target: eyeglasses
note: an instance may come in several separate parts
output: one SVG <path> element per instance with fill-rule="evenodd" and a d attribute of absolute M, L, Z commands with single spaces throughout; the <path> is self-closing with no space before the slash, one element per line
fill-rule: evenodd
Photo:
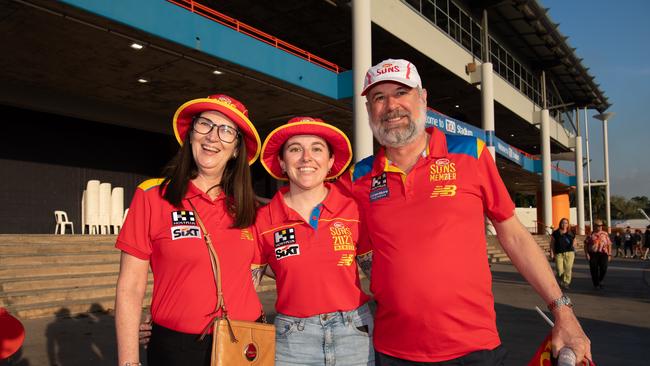
<path fill-rule="evenodd" d="M 220 140 L 226 143 L 231 143 L 235 141 L 240 133 L 237 129 L 231 126 L 223 124 L 224 125 L 218 125 L 206 118 L 202 117 L 195 117 L 193 124 L 193 130 L 198 133 L 204 135 L 208 134 L 216 127 L 218 136 Z"/>

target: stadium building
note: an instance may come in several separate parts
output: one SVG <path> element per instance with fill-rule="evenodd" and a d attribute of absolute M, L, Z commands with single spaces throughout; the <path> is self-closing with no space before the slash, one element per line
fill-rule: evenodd
<path fill-rule="evenodd" d="M 372 134 L 367 124 L 364 98 L 359 96 L 366 68 L 386 58 L 405 58 L 417 66 L 428 94 L 428 123 L 449 133 L 479 136 L 490 146 L 511 196 L 536 196 L 538 231 L 545 232 L 569 212 L 570 201 L 576 201 L 578 230 L 584 232 L 582 173 L 582 140 L 578 117 L 587 109 L 604 113 L 610 105 L 601 88 L 537 0 L 303 0 L 297 1 L 131 0 L 0 0 L 0 32 L 4 34 L 0 52 L 0 107 L 4 129 L 0 157 L 2 210 L 0 233 L 52 233 L 54 209 L 66 211 L 80 233 L 82 194 L 89 180 L 95 179 L 125 188 L 126 207 L 139 181 L 158 175 L 177 148 L 170 122 L 176 108 L 186 100 L 226 92 L 247 104 L 251 118 L 262 137 L 294 115 L 318 116 L 344 130 L 352 138 L 356 161 L 373 152 Z M 257 162 L 253 167 L 256 192 L 270 198 L 277 186 Z M 558 160 L 569 160 L 577 169 L 562 170 L 554 166 Z"/>

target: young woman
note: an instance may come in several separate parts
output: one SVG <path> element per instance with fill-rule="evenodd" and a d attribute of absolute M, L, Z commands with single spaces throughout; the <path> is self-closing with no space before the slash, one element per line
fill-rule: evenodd
<path fill-rule="evenodd" d="M 214 313 L 217 298 L 209 254 L 197 219 L 199 215 L 210 234 L 221 264 L 223 291 L 230 319 L 253 320 L 259 319 L 262 308 L 251 280 L 251 266 L 257 261 L 259 254 L 251 227 L 255 218 L 255 205 L 249 166 L 258 158 L 260 140 L 243 104 L 226 95 L 214 95 L 207 98 L 191 100 L 179 107 L 173 118 L 173 128 L 181 149 L 169 165 L 164 179 L 150 180 L 140 184 L 135 194 L 126 220 L 117 240 L 116 247 L 122 251 L 120 272 L 117 285 L 116 320 L 119 365 L 139 366 L 138 331 L 149 265 L 153 273 L 154 283 L 151 309 L 153 327 L 147 352 L 148 364 L 158 366 L 210 365 L 211 336 L 197 342 L 199 335 L 220 312 Z"/>
<path fill-rule="evenodd" d="M 559 224 L 559 228 L 552 233 L 550 247 L 551 259 L 555 261 L 557 274 L 561 287 L 565 289 L 569 289 L 572 276 L 572 269 L 575 257 L 575 235 L 571 232 L 568 219 L 562 218 Z"/>
<path fill-rule="evenodd" d="M 276 345 L 276 365 L 323 365 L 327 364 L 356 365 L 374 365 L 374 351 L 372 345 L 373 320 L 367 305 L 369 298 L 361 288 L 355 259 L 358 255 L 356 244 L 360 234 L 359 210 L 355 202 L 341 193 L 337 187 L 324 181 L 341 174 L 351 161 L 351 146 L 344 133 L 335 127 L 310 117 L 297 117 L 271 132 L 263 144 L 261 162 L 268 172 L 277 179 L 289 181 L 289 185 L 280 189 L 268 205 L 259 210 L 255 227 L 259 237 L 262 262 L 267 263 L 275 273 L 277 290 Z"/>

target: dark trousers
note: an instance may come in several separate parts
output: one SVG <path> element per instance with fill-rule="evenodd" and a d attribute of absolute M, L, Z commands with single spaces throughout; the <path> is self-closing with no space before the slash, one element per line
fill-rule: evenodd
<path fill-rule="evenodd" d="M 599 287 L 604 278 L 607 271 L 608 263 L 608 253 L 589 253 L 590 257 L 589 263 L 592 280 L 594 287 Z"/>
<path fill-rule="evenodd" d="M 630 256 L 632 256 L 634 255 L 633 244 L 625 244 L 624 247 L 624 254 L 626 257 L 629 250 Z"/>
<path fill-rule="evenodd" d="M 147 350 L 147 365 L 154 366 L 209 366 L 211 353 L 212 341 L 212 335 L 207 335 L 202 341 L 198 341 L 200 335 L 177 332 L 154 323 L 152 327 L 152 333 Z"/>
<path fill-rule="evenodd" d="M 482 350 L 473 352 L 456 359 L 439 362 L 418 362 L 400 359 L 379 352 L 375 352 L 375 365 L 378 366 L 500 366 L 505 365 L 505 362 L 507 351 L 503 346 L 499 346 L 492 350 Z"/>

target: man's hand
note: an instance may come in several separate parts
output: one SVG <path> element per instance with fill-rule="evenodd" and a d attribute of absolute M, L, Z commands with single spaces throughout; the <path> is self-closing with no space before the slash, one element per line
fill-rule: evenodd
<path fill-rule="evenodd" d="M 585 358 L 591 360 L 592 358 L 590 346 L 591 342 L 582 329 L 572 309 L 565 306 L 561 306 L 553 311 L 555 324 L 552 330 L 552 353 L 555 358 L 560 350 L 565 347 L 571 348 L 576 355 L 577 365 L 582 365 Z"/>
<path fill-rule="evenodd" d="M 150 313 L 146 313 L 142 323 L 140 324 L 139 329 L 139 343 L 143 345 L 146 349 L 147 347 L 151 336 L 152 322 L 151 314 Z"/>

